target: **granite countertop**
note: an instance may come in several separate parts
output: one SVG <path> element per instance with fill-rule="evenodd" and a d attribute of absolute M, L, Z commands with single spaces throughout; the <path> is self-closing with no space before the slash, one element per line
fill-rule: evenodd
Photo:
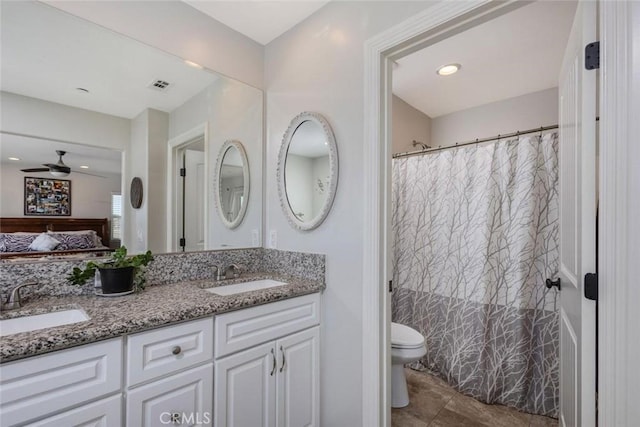
<path fill-rule="evenodd" d="M 203 280 L 151 286 L 141 293 L 118 297 L 84 296 L 44 297 L 28 302 L 19 310 L 3 312 L 0 318 L 4 319 L 51 312 L 76 308 L 84 310 L 91 320 L 50 328 L 10 335 L 0 338 L 0 363 L 6 362 L 133 333 L 167 325 L 177 322 L 196 319 L 216 314 L 322 291 L 325 287 L 323 282 L 271 274 L 247 274 L 240 278 L 222 281 Z M 203 289 L 260 279 L 270 279 L 286 282 L 288 285 L 224 296 L 213 294 Z"/>

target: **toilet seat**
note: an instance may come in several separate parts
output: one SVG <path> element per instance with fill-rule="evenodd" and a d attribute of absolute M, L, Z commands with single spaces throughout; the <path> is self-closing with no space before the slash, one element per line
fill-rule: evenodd
<path fill-rule="evenodd" d="M 422 347 L 424 344 L 424 337 L 417 331 L 405 325 L 391 322 L 391 347 L 399 349 L 413 349 Z"/>

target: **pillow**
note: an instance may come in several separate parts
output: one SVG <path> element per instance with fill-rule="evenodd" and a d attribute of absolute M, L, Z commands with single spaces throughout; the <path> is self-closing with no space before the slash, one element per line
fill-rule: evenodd
<path fill-rule="evenodd" d="M 94 248 L 95 246 L 95 242 L 93 238 L 90 234 L 82 234 L 58 233 L 53 232 L 48 235 L 61 242 L 57 249 L 58 250 L 87 249 Z"/>
<path fill-rule="evenodd" d="M 32 234 L 10 233 L 2 233 L 4 242 L 4 252 L 26 252 L 30 250 L 29 247 L 39 234 Z"/>
<path fill-rule="evenodd" d="M 82 235 L 87 234 L 91 236 L 94 241 L 94 247 L 99 247 L 103 246 L 102 241 L 95 230 L 89 230 L 67 231 L 62 231 L 64 230 L 56 231 L 50 231 L 52 230 L 46 232 L 49 234 L 61 234 L 78 235 Z"/>
<path fill-rule="evenodd" d="M 61 242 L 45 233 L 42 233 L 36 237 L 34 241 L 30 244 L 28 248 L 35 251 L 51 251 L 57 247 Z"/>

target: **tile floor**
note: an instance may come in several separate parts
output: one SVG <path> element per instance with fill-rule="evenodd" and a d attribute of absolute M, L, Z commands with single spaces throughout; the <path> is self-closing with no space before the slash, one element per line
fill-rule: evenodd
<path fill-rule="evenodd" d="M 410 400 L 410 404 L 404 408 L 392 410 L 392 427 L 473 427 L 477 426 L 506 427 L 558 427 L 558 419 L 524 413 L 502 405 L 487 405 L 457 392 L 441 379 L 425 373 L 417 372 L 407 368 L 406 373 Z"/>

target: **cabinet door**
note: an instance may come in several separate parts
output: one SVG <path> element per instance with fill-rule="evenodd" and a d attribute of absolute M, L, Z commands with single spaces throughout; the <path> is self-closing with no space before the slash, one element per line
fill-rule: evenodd
<path fill-rule="evenodd" d="M 277 370 L 274 343 L 272 342 L 215 361 L 214 394 L 215 398 L 214 417 L 216 427 L 275 427 L 276 374 Z"/>
<path fill-rule="evenodd" d="M 79 405 L 121 391 L 122 365 L 122 340 L 119 338 L 50 353 L 0 365 L 0 410 L 2 427 L 18 425 L 62 411 L 75 405 Z"/>
<path fill-rule="evenodd" d="M 319 426 L 319 327 L 315 327 L 280 339 L 276 343 L 277 352 L 279 357 L 278 363 L 277 394 L 277 426 L 284 427 Z"/>
<path fill-rule="evenodd" d="M 122 395 L 118 394 L 109 398 L 98 401 L 63 413 L 26 426 L 28 427 L 109 427 L 121 425 L 122 419 Z"/>
<path fill-rule="evenodd" d="M 129 392 L 127 398 L 127 427 L 154 427 L 164 425 L 205 426 L 211 425 L 212 415 L 212 385 L 213 365 L 209 364 L 180 373 L 148 384 L 137 388 Z"/>

